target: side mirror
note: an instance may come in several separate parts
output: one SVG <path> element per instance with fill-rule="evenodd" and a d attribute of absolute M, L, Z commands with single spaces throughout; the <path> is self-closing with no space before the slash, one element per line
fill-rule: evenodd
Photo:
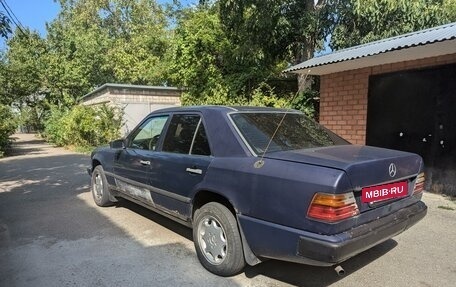
<path fill-rule="evenodd" d="M 117 139 L 119 140 L 115 140 L 111 142 L 110 143 L 110 148 L 117 149 L 125 149 L 126 147 L 125 140 L 123 139 Z"/>

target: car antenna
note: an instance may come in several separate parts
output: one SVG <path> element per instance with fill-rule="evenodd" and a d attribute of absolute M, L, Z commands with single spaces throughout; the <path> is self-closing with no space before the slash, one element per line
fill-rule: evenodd
<path fill-rule="evenodd" d="M 261 158 L 254 163 L 254 167 L 259 169 L 263 167 L 264 165 L 264 157 L 270 146 L 275 136 L 282 124 L 285 119 L 285 118 L 288 113 L 288 109 L 284 114 L 281 120 L 277 126 L 268 143 L 266 147 L 261 156 Z M 309 69 L 306 74 L 303 81 L 302 81 L 301 85 L 304 86 L 311 71 L 311 69 Z M 299 88 L 298 90 L 290 100 L 288 104 L 291 108 L 291 105 L 299 93 Z"/>

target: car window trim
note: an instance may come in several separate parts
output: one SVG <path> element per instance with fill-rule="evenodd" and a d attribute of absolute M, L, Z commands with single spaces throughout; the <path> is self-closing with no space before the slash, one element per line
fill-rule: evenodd
<path fill-rule="evenodd" d="M 194 132 L 191 144 L 188 155 L 193 155 L 193 148 L 197 133 L 198 133 L 199 128 L 202 121 L 202 117 L 200 116 L 198 123 Z"/>
<path fill-rule="evenodd" d="M 199 121 L 193 135 L 192 142 L 188 153 L 175 153 L 167 151 L 162 150 L 162 148 L 164 141 L 164 137 L 160 139 L 160 149 L 157 149 L 157 151 L 172 154 L 188 155 L 202 157 L 212 157 L 212 150 L 211 145 L 208 134 L 206 133 L 207 138 L 210 151 L 211 155 L 202 155 L 192 154 L 193 145 L 196 138 L 196 134 L 200 125 L 202 124 L 204 129 L 205 127 L 205 121 L 202 113 L 197 111 L 193 111 L 189 112 L 173 112 L 168 115 L 170 115 L 168 119 L 168 121 L 164 128 L 164 131 L 166 128 L 165 137 L 167 133 L 172 119 L 174 115 L 178 115 L 199 116 Z"/>
<path fill-rule="evenodd" d="M 165 113 L 161 114 L 155 114 L 151 115 L 151 114 L 146 117 L 130 132 L 126 138 L 127 139 L 127 143 L 126 148 L 129 149 L 136 149 L 131 147 L 131 143 L 133 139 L 133 136 L 140 127 L 146 122 L 150 119 L 160 117 L 166 116 L 168 117 L 166 121 L 160 134 L 160 138 L 158 143 L 157 141 L 157 149 L 154 151 L 158 151 L 158 147 L 162 148 L 161 147 L 163 132 L 168 129 L 167 128 L 169 124 L 170 119 L 172 115 L 171 113 Z"/>

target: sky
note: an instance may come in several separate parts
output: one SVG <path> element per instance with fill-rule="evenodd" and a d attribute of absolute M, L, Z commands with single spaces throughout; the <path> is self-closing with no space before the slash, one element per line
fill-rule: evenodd
<path fill-rule="evenodd" d="M 56 17 L 60 9 L 60 5 L 53 0 L 3 0 L 1 1 L 6 2 L 16 16 L 24 27 L 28 27 L 39 32 L 43 37 L 46 33 L 45 23 L 50 22 Z M 196 0 L 184 0 L 180 2 L 185 4 L 197 2 Z M 172 0 L 159 0 L 156 2 L 163 3 L 172 3 Z M 4 8 L 0 6 L 0 10 L 4 12 Z"/>
<path fill-rule="evenodd" d="M 39 32 L 42 36 L 46 36 L 46 22 L 50 22 L 55 19 L 60 9 L 60 5 L 54 0 L 3 0 L 1 1 L 6 2 L 20 22 L 24 27 L 28 27 Z M 163 3 L 172 3 L 172 0 L 159 0 L 156 2 Z M 193 1 L 185 0 L 181 3 L 190 3 Z M 0 6 L 0 10 L 4 13 L 4 8 Z"/>
<path fill-rule="evenodd" d="M 30 29 L 38 31 L 43 37 L 46 33 L 45 23 L 53 20 L 57 15 L 60 9 L 60 5 L 52 0 L 3 0 L 1 1 L 6 2 L 20 22 L 24 27 L 29 27 Z M 4 12 L 4 8 L 0 6 L 0 10 Z M 15 25 L 12 26 L 15 28 Z"/>
<path fill-rule="evenodd" d="M 21 24 L 23 26 L 39 32 L 42 37 L 46 36 L 46 24 L 56 18 L 60 10 L 60 5 L 54 0 L 0 0 L 7 4 Z M 0 39 L 0 49 L 4 49 L 6 45 L 4 39 Z M 172 3 L 172 0 L 158 0 L 157 3 Z M 183 0 L 182 3 L 187 4 L 195 2 L 197 0 Z M 1 5 L 0 9 L 6 16 L 5 10 Z M 12 22 L 13 31 L 16 26 Z"/>

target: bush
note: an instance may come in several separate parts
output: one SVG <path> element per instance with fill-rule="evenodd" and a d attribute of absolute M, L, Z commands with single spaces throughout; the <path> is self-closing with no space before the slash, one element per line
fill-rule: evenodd
<path fill-rule="evenodd" d="M 252 93 L 251 100 L 248 105 L 256 106 L 260 106 L 280 108 L 288 108 L 289 104 L 287 99 L 279 97 L 271 86 L 264 82 L 263 81 Z"/>
<path fill-rule="evenodd" d="M 309 117 L 314 119 L 318 121 L 319 115 L 318 110 L 319 112 L 319 92 L 314 90 L 308 89 L 306 90 L 298 93 L 292 103 L 292 108 L 296 109 L 301 111 Z"/>
<path fill-rule="evenodd" d="M 210 90 L 210 94 L 202 94 L 196 98 L 190 93 L 186 92 L 182 94 L 181 101 L 183 105 L 207 105 L 250 106 L 257 106 L 281 108 L 293 108 L 301 111 L 311 118 L 318 119 L 318 100 L 319 93 L 310 89 L 296 94 L 292 92 L 278 94 L 274 87 L 265 82 L 261 82 L 258 86 L 245 96 L 230 95 L 229 90 L 221 85 L 217 88 L 219 89 Z"/>
<path fill-rule="evenodd" d="M 122 112 L 117 108 L 104 105 L 94 107 L 88 106 L 78 105 L 69 110 L 61 110 L 56 107 L 51 108 L 51 112 L 49 117 L 45 123 L 45 131 L 44 135 L 47 140 L 59 146 L 91 147 L 105 144 L 115 139 L 120 137 L 120 129 L 122 125 Z"/>
<path fill-rule="evenodd" d="M 71 110 L 61 110 L 56 107 L 52 107 L 48 118 L 45 122 L 45 129 L 42 135 L 47 141 L 55 144 L 59 146 L 65 145 L 65 134 L 66 134 L 64 126 L 64 122 Z"/>
<path fill-rule="evenodd" d="M 319 94 L 318 92 L 310 89 L 300 92 L 296 94 L 292 93 L 285 95 L 280 96 L 275 92 L 274 88 L 267 84 L 263 82 L 253 91 L 252 95 L 252 99 L 249 104 L 255 106 L 262 106 L 280 108 L 291 108 L 302 111 L 306 115 L 311 118 L 318 119 L 317 108 L 319 103 L 317 101 Z"/>
<path fill-rule="evenodd" d="M 15 117 L 10 107 L 3 105 L 0 104 L 0 157 L 2 157 L 6 148 L 10 145 L 10 137 L 15 131 L 17 127 L 17 122 Z"/>

